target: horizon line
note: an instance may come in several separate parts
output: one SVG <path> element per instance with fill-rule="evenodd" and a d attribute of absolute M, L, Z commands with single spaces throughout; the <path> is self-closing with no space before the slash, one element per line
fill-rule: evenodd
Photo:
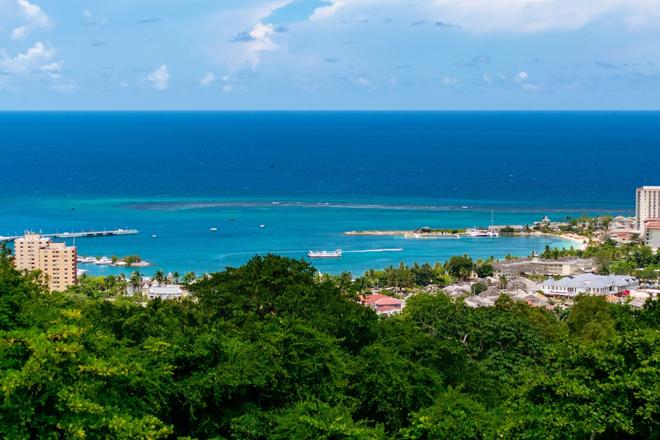
<path fill-rule="evenodd" d="M 660 108 L 656 109 L 22 109 L 18 110 L 0 109 L 0 114 L 15 113 L 132 113 L 239 113 L 656 113 L 660 112 Z"/>

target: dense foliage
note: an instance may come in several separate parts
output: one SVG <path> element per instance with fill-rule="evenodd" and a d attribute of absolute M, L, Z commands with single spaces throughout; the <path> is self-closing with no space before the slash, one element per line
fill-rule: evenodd
<path fill-rule="evenodd" d="M 49 438 L 106 439 L 387 439 L 660 439 L 659 307 L 655 302 L 638 311 L 608 304 L 597 298 L 584 298 L 564 317 L 501 298 L 494 308 L 470 309 L 444 295 L 415 295 L 399 317 L 381 319 L 357 302 L 355 291 L 315 277 L 314 270 L 305 263 L 274 256 L 256 257 L 240 268 L 226 270 L 194 284 L 192 297 L 175 301 L 152 301 L 145 305 L 116 295 L 110 301 L 94 288 L 112 291 L 113 285 L 89 284 L 62 294 L 46 294 L 35 277 L 18 274 L 5 254 L 0 257 L 0 437 L 11 439 Z"/>

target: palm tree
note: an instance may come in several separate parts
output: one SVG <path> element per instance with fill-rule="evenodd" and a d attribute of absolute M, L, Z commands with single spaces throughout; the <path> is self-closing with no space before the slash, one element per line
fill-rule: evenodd
<path fill-rule="evenodd" d="M 155 272 L 152 278 L 157 282 L 160 284 L 162 284 L 165 282 L 166 278 L 166 277 L 163 271 L 161 270 L 159 270 Z"/>
<path fill-rule="evenodd" d="M 178 284 L 180 279 L 180 275 L 178 271 L 177 273 L 176 271 L 171 273 L 171 278 L 174 284 Z"/>
<path fill-rule="evenodd" d="M 142 284 L 142 276 L 139 271 L 134 271 L 131 275 L 129 281 L 129 283 L 133 291 L 133 294 L 135 294 L 139 291 Z"/>
<path fill-rule="evenodd" d="M 184 275 L 183 280 L 183 282 L 186 284 L 191 284 L 196 281 L 196 274 L 193 272 L 188 272 Z"/>

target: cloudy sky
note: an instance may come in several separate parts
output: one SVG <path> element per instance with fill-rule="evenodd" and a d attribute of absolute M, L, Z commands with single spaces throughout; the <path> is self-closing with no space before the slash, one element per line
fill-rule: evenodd
<path fill-rule="evenodd" d="M 656 109 L 660 107 L 660 0 L 184 0 L 0 0 L 0 110 L 36 109 Z"/>

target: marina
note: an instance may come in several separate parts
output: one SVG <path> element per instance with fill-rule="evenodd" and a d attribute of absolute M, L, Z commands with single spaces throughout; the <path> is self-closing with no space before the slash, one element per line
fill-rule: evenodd
<path fill-rule="evenodd" d="M 81 265 L 111 266 L 114 267 L 148 267 L 152 264 L 137 257 L 127 257 L 123 258 L 102 256 L 103 257 L 77 256 L 77 263 Z"/>

